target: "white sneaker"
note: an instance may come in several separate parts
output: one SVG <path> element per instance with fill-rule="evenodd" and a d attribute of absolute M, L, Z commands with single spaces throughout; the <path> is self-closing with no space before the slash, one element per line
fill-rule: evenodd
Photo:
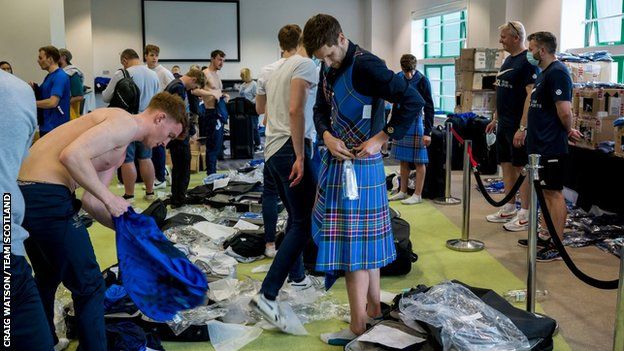
<path fill-rule="evenodd" d="M 306 290 L 315 286 L 322 286 L 322 284 L 318 279 L 318 278 L 308 275 L 306 275 L 304 279 L 300 282 L 289 281 L 288 284 L 296 291 L 301 291 Z"/>
<path fill-rule="evenodd" d="M 59 337 L 58 342 L 54 347 L 54 350 L 57 351 L 62 351 L 66 349 L 69 345 L 70 341 L 66 338 L 60 338 Z"/>
<path fill-rule="evenodd" d="M 325 333 L 320 335 L 321 340 L 326 343 L 330 345 L 337 346 L 346 346 L 350 342 L 358 336 L 352 332 L 349 327 L 338 332 L 332 333 Z"/>
<path fill-rule="evenodd" d="M 406 193 L 402 192 L 398 192 L 398 193 L 390 197 L 389 197 L 388 201 L 397 201 L 406 199 L 410 196 Z"/>
<path fill-rule="evenodd" d="M 513 232 L 526 231 L 527 231 L 529 226 L 529 222 L 525 211 L 518 211 L 517 215 L 510 221 L 504 224 L 503 227 L 505 230 Z"/>
<path fill-rule="evenodd" d="M 285 330 L 287 326 L 283 317 L 280 312 L 279 306 L 277 302 L 269 300 L 261 293 L 259 293 L 251 298 L 250 304 L 251 308 L 256 312 L 260 314 L 270 323 L 279 329 L 283 331 Z"/>
<path fill-rule="evenodd" d="M 273 258 L 276 256 L 277 251 L 274 245 L 270 246 L 266 246 L 265 249 L 264 254 L 266 257 Z"/>
<path fill-rule="evenodd" d="M 162 182 L 155 181 L 153 188 L 154 189 L 162 189 L 166 188 L 167 184 L 167 180 L 166 180 Z M 143 190 L 146 190 L 147 188 L 145 184 L 142 187 Z"/>
<path fill-rule="evenodd" d="M 517 212 L 514 205 L 509 206 L 505 204 L 497 213 L 485 216 L 487 221 L 493 223 L 505 223 L 510 221 L 516 216 Z"/>
<path fill-rule="evenodd" d="M 413 195 L 408 198 L 401 201 L 402 204 L 408 205 L 419 204 L 423 202 L 422 197 L 423 196 Z"/>

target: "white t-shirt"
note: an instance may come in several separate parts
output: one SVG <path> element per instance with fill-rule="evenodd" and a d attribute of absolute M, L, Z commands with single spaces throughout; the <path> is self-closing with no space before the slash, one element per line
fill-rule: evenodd
<path fill-rule="evenodd" d="M 268 120 L 266 134 L 265 159 L 267 160 L 281 148 L 291 136 L 289 111 L 290 103 L 290 84 L 293 79 L 302 79 L 308 82 L 310 86 L 307 99 L 316 91 L 316 87 L 318 83 L 318 75 L 316 66 L 312 60 L 299 55 L 295 55 L 286 59 L 282 65 L 272 73 L 270 79 L 266 85 L 267 104 L 266 109 Z M 304 137 L 314 139 L 314 130 L 312 110 L 304 107 L 305 129 Z"/>
<path fill-rule="evenodd" d="M 145 65 L 135 65 L 137 66 L 132 66 L 127 69 L 128 72 L 139 89 L 140 93 L 139 112 L 143 112 L 147 107 L 153 96 L 157 94 L 160 90 L 159 82 L 157 74 Z M 106 89 L 102 93 L 102 98 L 104 102 L 109 103 L 112 99 L 115 87 L 118 81 L 123 78 L 123 73 L 121 70 L 117 70 L 114 74 Z"/>
<path fill-rule="evenodd" d="M 166 68 L 163 66 L 159 64 L 159 65 L 152 69 L 157 74 L 160 86 L 160 91 L 164 91 L 168 84 L 175 79 L 174 75 Z"/>
<path fill-rule="evenodd" d="M 260 72 L 259 76 L 257 80 L 257 95 L 266 95 L 266 85 L 272 73 L 282 65 L 287 59 L 281 58 L 280 59 L 270 64 L 263 67 Z"/>

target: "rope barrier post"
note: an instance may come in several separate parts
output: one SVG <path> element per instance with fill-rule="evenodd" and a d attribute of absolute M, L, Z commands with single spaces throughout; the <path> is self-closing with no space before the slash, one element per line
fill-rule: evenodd
<path fill-rule="evenodd" d="M 461 200 L 451 196 L 451 182 L 452 160 L 452 146 L 453 142 L 452 129 L 452 122 L 448 121 L 445 123 L 446 129 L 446 149 L 445 172 L 445 193 L 444 197 L 434 199 L 434 203 L 442 205 L 455 205 L 461 203 Z"/>
<path fill-rule="evenodd" d="M 527 279 L 527 304 L 526 309 L 528 312 L 535 313 L 536 295 L 536 267 L 538 215 L 537 211 L 538 206 L 538 202 L 536 190 L 533 185 L 535 180 L 539 180 L 540 156 L 539 154 L 531 154 L 529 157 L 529 183 L 530 185 L 529 218 L 528 244 L 527 257 L 528 268 Z"/>
<path fill-rule="evenodd" d="M 472 144 L 472 140 L 465 140 L 464 144 L 463 175 L 463 214 L 462 235 L 462 239 L 456 239 L 448 240 L 446 244 L 447 248 L 457 251 L 468 252 L 475 252 L 484 249 L 484 242 L 469 239 L 470 215 L 471 178 L 471 169 L 470 152 Z"/>
<path fill-rule="evenodd" d="M 621 261 L 620 268 L 619 285 L 617 298 L 616 313 L 615 329 L 614 336 L 614 340 L 613 351 L 619 351 L 624 350 L 624 248 L 623 246 L 620 252 L 620 257 Z"/>

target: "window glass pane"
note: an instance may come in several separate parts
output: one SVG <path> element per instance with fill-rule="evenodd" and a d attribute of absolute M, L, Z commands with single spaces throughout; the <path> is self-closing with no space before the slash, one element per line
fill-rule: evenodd
<path fill-rule="evenodd" d="M 436 109 L 440 109 L 441 107 L 441 100 L 439 95 L 433 94 L 432 96 L 435 110 Z"/>
<path fill-rule="evenodd" d="M 600 43 L 619 42 L 622 40 L 622 17 L 605 19 L 598 21 L 598 40 Z M 596 0 L 596 11 L 598 18 L 600 18 L 622 13 L 622 4 L 623 0 Z"/>
<path fill-rule="evenodd" d="M 442 86 L 442 94 L 445 95 L 453 95 L 455 91 L 455 81 L 443 81 Z"/>
<path fill-rule="evenodd" d="M 455 98 L 453 97 L 444 97 L 442 100 L 442 105 L 441 109 L 444 111 L 449 112 L 454 112 L 455 106 Z"/>
<path fill-rule="evenodd" d="M 428 18 L 425 20 L 426 26 L 437 25 L 441 23 L 441 16 L 436 16 Z"/>
<path fill-rule="evenodd" d="M 433 44 L 427 44 L 426 47 L 426 56 L 429 57 L 435 57 L 440 56 L 442 55 L 441 48 L 441 44 L 439 43 L 435 43 Z"/>
<path fill-rule="evenodd" d="M 446 65 L 442 67 L 442 78 L 445 80 L 452 80 L 454 83 L 455 79 L 455 69 L 454 65 Z"/>
<path fill-rule="evenodd" d="M 435 94 L 440 95 L 441 91 L 441 82 L 438 80 L 431 80 L 430 82 L 431 84 L 432 94 Z"/>
<path fill-rule="evenodd" d="M 444 22 L 452 22 L 460 20 L 461 12 L 453 12 L 455 13 L 446 14 L 442 16 Z"/>
<path fill-rule="evenodd" d="M 460 52 L 460 42 L 444 42 L 442 46 L 442 56 L 447 57 L 455 56 L 459 56 Z"/>
<path fill-rule="evenodd" d="M 426 39 L 428 43 L 440 42 L 442 40 L 441 33 L 441 26 L 437 26 L 435 27 L 431 27 L 426 29 L 427 31 Z"/>
<path fill-rule="evenodd" d="M 443 26 L 444 34 L 444 40 L 455 40 L 460 39 L 460 23 L 455 23 L 451 24 L 445 25 Z"/>
<path fill-rule="evenodd" d="M 427 77 L 430 81 L 437 80 L 439 81 L 441 79 L 440 72 L 440 68 L 438 67 L 433 67 L 427 66 L 425 69 L 425 73 Z"/>

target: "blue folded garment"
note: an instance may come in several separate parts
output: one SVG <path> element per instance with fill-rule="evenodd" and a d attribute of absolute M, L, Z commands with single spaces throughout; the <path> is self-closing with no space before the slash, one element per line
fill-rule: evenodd
<path fill-rule="evenodd" d="M 190 309 L 202 304 L 205 300 L 208 285 L 205 275 L 187 259 L 185 255 L 170 242 L 158 228 L 153 218 L 135 213 L 134 209 L 130 208 L 123 216 L 114 218 L 116 234 L 117 253 L 123 286 L 134 302 L 147 317 L 157 321 L 169 321 L 181 310 Z"/>
<path fill-rule="evenodd" d="M 613 122 L 613 126 L 616 127 L 624 126 L 624 117 L 621 117 L 617 119 Z"/>

